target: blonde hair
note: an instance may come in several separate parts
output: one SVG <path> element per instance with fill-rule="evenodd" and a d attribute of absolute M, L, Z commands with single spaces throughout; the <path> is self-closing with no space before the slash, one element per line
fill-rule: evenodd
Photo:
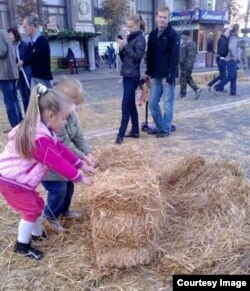
<path fill-rule="evenodd" d="M 84 91 L 81 83 L 78 79 L 74 78 L 63 77 L 62 80 L 61 78 L 55 88 L 59 91 L 66 95 L 70 100 L 72 102 L 80 104 L 84 102 Z"/>
<path fill-rule="evenodd" d="M 132 21 L 136 24 L 135 25 L 139 27 L 141 22 L 141 20 L 139 16 L 134 14 L 132 15 L 130 15 L 127 19 L 127 21 Z"/>
<path fill-rule="evenodd" d="M 38 92 L 40 84 L 33 88 L 30 96 L 29 103 L 26 114 L 23 120 L 20 124 L 17 130 L 15 144 L 17 152 L 24 158 L 31 159 L 33 155 L 34 146 L 35 142 L 35 137 L 36 127 L 44 110 L 50 110 L 55 114 L 59 114 L 59 113 L 69 109 L 71 105 L 68 99 L 63 94 L 58 91 L 54 89 L 47 89 L 47 91 L 39 94 Z"/>
<path fill-rule="evenodd" d="M 170 14 L 170 10 L 168 6 L 161 6 L 157 8 L 156 12 L 156 16 L 157 16 L 159 12 L 168 12 L 168 14 Z"/>

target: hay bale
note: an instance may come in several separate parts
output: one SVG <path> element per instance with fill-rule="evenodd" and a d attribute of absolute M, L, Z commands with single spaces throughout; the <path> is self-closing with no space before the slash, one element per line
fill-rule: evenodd
<path fill-rule="evenodd" d="M 94 210 L 92 213 L 92 230 L 95 235 L 95 239 L 94 243 L 97 249 L 99 249 L 99 246 L 110 247 L 125 247 L 130 246 L 131 248 L 142 247 L 148 244 L 149 241 L 154 244 L 156 244 L 159 236 L 159 229 L 155 225 L 155 220 L 153 216 L 148 213 L 143 214 L 141 213 L 140 215 L 127 212 L 116 212 L 105 211 L 105 212 L 98 210 L 99 211 Z"/>
<path fill-rule="evenodd" d="M 248 243 L 248 238 L 250 231 L 246 221 L 246 211 L 249 206 L 249 199 L 250 187 L 241 170 L 238 166 L 230 162 L 206 161 L 200 157 L 188 157 L 175 166 L 176 168 L 163 171 L 160 187 L 165 202 L 167 214 L 167 222 L 163 230 L 163 235 L 161 238 L 161 248 L 163 252 L 160 258 L 160 269 L 165 273 L 174 272 L 190 274 L 195 274 L 242 273 L 246 273 L 249 268 L 244 257 L 246 256 L 246 251 L 242 252 Z M 250 259 L 250 253 L 247 258 Z"/>
<path fill-rule="evenodd" d="M 90 219 L 91 224 L 94 249 L 96 256 L 96 261 L 99 268 L 106 267 L 117 267 L 117 268 L 134 266 L 138 264 L 148 264 L 153 260 L 158 244 L 161 231 L 160 229 L 164 220 L 164 212 L 162 200 L 158 187 L 158 182 L 154 173 L 149 167 L 142 157 L 138 148 L 127 148 L 128 152 L 126 152 L 126 148 L 120 148 L 116 147 L 114 151 L 108 147 L 106 155 L 104 149 L 99 160 L 100 165 L 105 165 L 106 172 L 99 172 L 98 177 L 98 182 L 91 189 L 89 199 L 93 209 Z"/>
<path fill-rule="evenodd" d="M 97 153 L 98 158 L 99 168 L 101 171 L 105 171 L 109 169 L 122 168 L 120 169 L 128 170 L 143 167 L 147 166 L 147 163 L 142 153 L 139 149 L 138 146 L 134 145 L 124 144 L 122 148 L 122 149 L 118 147 L 115 145 L 110 145 L 102 149 L 98 152 Z"/>
<path fill-rule="evenodd" d="M 189 157 L 185 160 L 180 162 L 176 167 L 176 168 L 161 173 L 159 178 L 161 185 L 167 187 L 167 191 L 177 186 L 177 182 L 183 188 L 185 187 L 194 180 L 194 176 L 201 173 L 203 168 L 205 164 L 205 159 L 201 157 L 197 156 L 193 156 L 195 157 Z"/>

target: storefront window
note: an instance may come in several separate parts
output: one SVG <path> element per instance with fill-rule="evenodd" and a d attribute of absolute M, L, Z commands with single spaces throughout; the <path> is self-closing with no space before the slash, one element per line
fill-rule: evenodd
<path fill-rule="evenodd" d="M 8 11 L 7 6 L 6 4 L 0 4 L 0 27 L 2 27 L 6 29 L 8 29 L 10 26 L 10 20 Z"/>
<path fill-rule="evenodd" d="M 66 29 L 66 15 L 65 8 L 63 7 L 58 7 L 46 5 L 46 6 L 43 7 L 43 9 L 46 23 L 52 23 L 56 24 L 57 28 L 60 30 Z"/>
<path fill-rule="evenodd" d="M 152 0 L 137 0 L 136 3 L 136 5 L 137 11 L 152 12 Z"/>
<path fill-rule="evenodd" d="M 94 7 L 97 8 L 102 8 L 102 5 L 105 0 L 95 0 L 94 3 Z"/>

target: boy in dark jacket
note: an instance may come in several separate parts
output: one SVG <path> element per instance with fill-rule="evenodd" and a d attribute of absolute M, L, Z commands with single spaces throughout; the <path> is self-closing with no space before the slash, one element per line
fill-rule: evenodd
<path fill-rule="evenodd" d="M 165 137 L 169 135 L 171 131 L 171 126 L 173 118 L 174 92 L 175 86 L 175 79 L 178 72 L 179 55 L 180 45 L 180 38 L 176 31 L 174 30 L 169 22 L 170 11 L 168 7 L 161 7 L 157 9 L 156 18 L 157 28 L 150 33 L 148 41 L 147 60 L 147 66 L 146 75 L 152 78 L 151 89 L 149 103 L 149 107 L 157 129 L 156 137 L 159 138 Z M 164 112 L 162 113 L 159 104 L 162 96 L 164 100 Z"/>
<path fill-rule="evenodd" d="M 219 71 L 219 76 L 216 77 L 208 83 L 208 90 L 211 91 L 211 87 L 216 83 L 226 77 L 226 58 L 228 54 L 229 33 L 229 28 L 225 28 L 220 38 L 219 37 L 217 52 L 217 58 L 216 58 Z M 224 87 L 223 90 L 224 92 Z"/>

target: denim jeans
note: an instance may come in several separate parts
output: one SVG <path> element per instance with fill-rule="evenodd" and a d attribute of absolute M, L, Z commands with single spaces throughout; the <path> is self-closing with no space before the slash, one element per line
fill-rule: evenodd
<path fill-rule="evenodd" d="M 213 79 L 213 80 L 208 83 L 208 86 L 212 86 L 219 81 L 225 78 L 226 76 L 226 63 L 225 59 L 219 59 L 219 61 L 217 63 L 219 71 L 219 75 Z"/>
<path fill-rule="evenodd" d="M 32 78 L 31 81 L 31 88 L 32 88 L 39 84 L 40 83 L 44 85 L 48 88 L 52 88 L 52 81 L 50 80 L 45 80 L 36 78 Z"/>
<path fill-rule="evenodd" d="M 231 60 L 226 62 L 227 64 L 227 70 L 228 74 L 215 86 L 216 91 L 223 91 L 224 86 L 230 81 L 230 95 L 235 95 L 237 92 L 237 62 L 233 60 Z"/>
<path fill-rule="evenodd" d="M 46 217 L 52 219 L 58 218 L 61 214 L 66 214 L 66 213 L 69 209 L 71 202 L 74 190 L 74 186 L 73 182 L 69 181 L 43 181 L 42 184 L 47 191 L 48 192 L 47 201 L 44 212 Z"/>
<path fill-rule="evenodd" d="M 135 95 L 136 88 L 138 87 L 141 78 L 125 77 L 123 79 L 123 89 L 122 112 L 122 116 L 121 123 L 118 136 L 119 135 L 122 139 L 123 138 L 126 132 L 129 121 L 130 117 L 131 119 L 132 127 L 130 131 L 136 134 L 139 133 L 139 127 L 138 114 L 136 106 Z"/>
<path fill-rule="evenodd" d="M 113 63 L 115 68 L 116 68 L 116 59 L 115 58 L 111 58 L 111 56 L 108 60 L 109 67 L 110 69 Z"/>
<path fill-rule="evenodd" d="M 8 119 L 11 126 L 12 127 L 14 127 L 22 121 L 22 115 L 20 105 L 17 97 L 16 80 L 0 80 L 0 87 L 2 91 L 4 98 L 4 102 L 7 114 Z"/>
<path fill-rule="evenodd" d="M 154 121 L 158 131 L 163 131 L 169 133 L 171 132 L 171 126 L 173 118 L 174 102 L 174 96 L 175 84 L 168 84 L 165 79 L 157 78 L 153 78 L 152 82 L 149 101 L 149 107 Z M 160 101 L 162 96 L 163 98 L 163 113 L 161 112 L 160 105 Z"/>

